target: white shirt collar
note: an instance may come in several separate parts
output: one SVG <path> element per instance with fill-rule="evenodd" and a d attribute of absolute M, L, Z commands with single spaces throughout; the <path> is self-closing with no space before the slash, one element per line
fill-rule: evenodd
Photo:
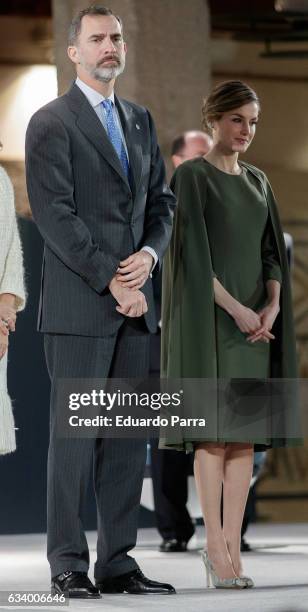
<path fill-rule="evenodd" d="M 114 104 L 114 90 L 108 98 L 106 98 L 101 94 L 85 83 L 78 77 L 77 76 L 75 83 L 77 85 L 87 98 L 93 108 L 94 108 L 100 105 L 103 100 L 107 99 L 111 100 Z"/>

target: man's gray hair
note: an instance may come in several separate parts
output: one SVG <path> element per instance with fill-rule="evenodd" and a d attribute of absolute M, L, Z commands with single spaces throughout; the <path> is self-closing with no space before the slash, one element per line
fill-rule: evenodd
<path fill-rule="evenodd" d="M 76 45 L 79 34 L 80 34 L 82 22 L 83 17 L 88 16 L 114 16 L 120 24 L 123 33 L 123 26 L 122 21 L 120 17 L 114 14 L 112 10 L 104 6 L 100 5 L 92 5 L 80 11 L 73 19 L 69 27 L 68 38 L 68 43 L 70 47 Z"/>

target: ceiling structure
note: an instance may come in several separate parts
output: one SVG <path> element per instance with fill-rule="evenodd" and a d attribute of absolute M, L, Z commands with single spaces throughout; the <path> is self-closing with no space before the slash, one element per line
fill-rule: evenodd
<path fill-rule="evenodd" d="M 212 37 L 246 43 L 263 43 L 263 50 L 260 54 L 263 58 L 300 59 L 308 59 L 308 0 L 208 0 L 211 14 Z M 0 4 L 0 17 L 31 18 L 50 19 L 52 14 L 52 0 L 11 0 Z M 28 61 L 26 53 L 23 61 Z M 42 22 L 39 27 L 43 27 Z M 0 60 L 2 55 L 0 50 Z"/>
<path fill-rule="evenodd" d="M 229 35 L 240 40 L 264 40 L 264 37 L 268 37 L 272 40 L 288 41 L 299 40 L 307 40 L 308 34 L 308 0 L 208 0 L 210 6 L 213 30 L 216 34 Z M 0 15 L 39 17 L 51 16 L 52 10 L 52 0 L 11 0 L 0 4 Z"/>
<path fill-rule="evenodd" d="M 7 2 L 3 2 L 2 7 L 0 3 L 0 15 L 13 16 L 39 16 L 37 17 L 51 16 L 51 0 L 8 0 Z"/>
<path fill-rule="evenodd" d="M 9 0 L 0 2 L 0 61 L 1 65 L 15 65 L 54 64 L 53 49 L 53 40 L 52 21 L 51 17 L 52 11 L 52 0 Z"/>
<path fill-rule="evenodd" d="M 264 48 L 263 57 L 276 58 L 308 58 L 308 0 L 251 0 L 247 2 L 243 0 L 209 0 L 211 15 L 213 37 L 229 39 L 240 42 L 264 42 Z M 280 44 L 277 50 L 277 43 Z"/>

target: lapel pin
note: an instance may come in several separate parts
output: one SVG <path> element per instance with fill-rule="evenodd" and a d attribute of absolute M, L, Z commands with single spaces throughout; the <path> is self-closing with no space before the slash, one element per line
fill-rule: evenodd
<path fill-rule="evenodd" d="M 136 124 L 136 127 L 139 131 L 140 129 L 140 125 L 138 124 Z"/>

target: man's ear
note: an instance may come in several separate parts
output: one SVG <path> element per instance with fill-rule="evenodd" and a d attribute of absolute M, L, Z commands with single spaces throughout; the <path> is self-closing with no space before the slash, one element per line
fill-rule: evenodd
<path fill-rule="evenodd" d="M 172 161 L 174 169 L 176 169 L 182 162 L 183 161 L 181 157 L 175 154 L 171 156 Z"/>
<path fill-rule="evenodd" d="M 67 53 L 69 58 L 72 62 L 76 64 L 80 63 L 78 50 L 76 46 L 69 46 L 67 49 Z"/>

